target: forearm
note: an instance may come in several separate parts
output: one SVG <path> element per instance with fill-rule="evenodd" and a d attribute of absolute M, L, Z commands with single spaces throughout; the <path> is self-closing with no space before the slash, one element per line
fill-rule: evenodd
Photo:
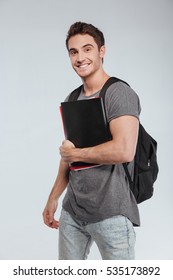
<path fill-rule="evenodd" d="M 100 164 L 117 164 L 119 163 L 132 161 L 134 156 L 134 152 L 133 152 L 129 149 L 127 145 L 113 141 L 108 141 L 106 143 L 92 147 L 80 149 L 74 149 L 74 153 L 72 157 L 75 161 L 80 161 L 93 163 Z"/>
<path fill-rule="evenodd" d="M 116 164 L 125 162 L 129 162 L 133 160 L 135 154 L 138 132 L 139 122 L 136 117 L 126 116 L 122 116 L 122 117 L 112 120 L 110 124 L 110 131 L 112 136 L 112 140 L 102 144 L 93 147 L 83 148 L 76 148 L 72 143 L 67 140 L 63 144 L 60 148 L 60 153 L 63 160 L 68 163 L 77 162 L 84 162 L 100 164 Z"/>
<path fill-rule="evenodd" d="M 49 196 L 49 200 L 55 199 L 58 200 L 61 195 L 66 188 L 68 183 L 69 178 L 69 167 L 68 163 L 67 163 L 62 160 L 61 159 L 60 164 L 58 174 L 52 189 L 50 194 Z"/>

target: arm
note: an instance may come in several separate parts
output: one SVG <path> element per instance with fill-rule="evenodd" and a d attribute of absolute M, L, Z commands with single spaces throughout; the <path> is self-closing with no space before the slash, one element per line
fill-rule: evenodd
<path fill-rule="evenodd" d="M 66 145 L 67 141 L 60 147 L 60 153 L 63 160 L 69 163 L 70 162 L 80 161 L 87 162 L 92 162 L 98 164 L 114 164 L 132 161 L 134 157 L 136 148 L 138 133 L 139 122 L 137 118 L 132 116 L 126 115 L 112 120 L 110 123 L 110 131 L 112 136 L 112 140 L 97 146 L 86 148 L 78 149 L 80 148 L 75 148 L 71 141 L 68 146 Z M 70 144 L 71 143 L 71 147 Z"/>
<path fill-rule="evenodd" d="M 43 217 L 44 223 L 48 226 L 52 228 L 56 228 L 56 230 L 59 226 L 59 222 L 54 219 L 54 215 L 57 209 L 58 205 L 58 200 L 65 189 L 68 183 L 69 169 L 69 165 L 62 160 L 61 159 L 60 164 L 58 174 L 54 184 L 51 192 L 48 199 L 47 203 L 43 212 Z"/>

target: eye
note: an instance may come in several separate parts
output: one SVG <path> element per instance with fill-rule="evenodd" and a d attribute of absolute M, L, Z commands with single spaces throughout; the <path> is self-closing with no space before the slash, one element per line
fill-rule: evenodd
<path fill-rule="evenodd" d="M 86 52 L 90 52 L 91 51 L 91 47 L 86 47 L 85 50 Z"/>
<path fill-rule="evenodd" d="M 70 56 L 75 56 L 77 53 L 77 51 L 75 50 L 70 50 L 69 53 Z"/>

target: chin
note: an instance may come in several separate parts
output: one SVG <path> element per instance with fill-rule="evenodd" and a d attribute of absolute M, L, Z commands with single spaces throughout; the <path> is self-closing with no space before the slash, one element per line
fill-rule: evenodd
<path fill-rule="evenodd" d="M 91 72 L 87 73 L 83 73 L 75 71 L 77 72 L 75 73 L 77 73 L 79 77 L 84 78 L 82 79 L 90 77 L 92 74 Z"/>

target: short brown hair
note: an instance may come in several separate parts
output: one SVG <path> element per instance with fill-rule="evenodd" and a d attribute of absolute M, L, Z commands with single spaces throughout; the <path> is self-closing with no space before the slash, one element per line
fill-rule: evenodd
<path fill-rule="evenodd" d="M 95 41 L 98 46 L 99 50 L 105 43 L 105 41 L 103 33 L 97 28 L 91 24 L 86 23 L 82 22 L 77 22 L 73 24 L 72 24 L 67 34 L 66 42 L 66 46 L 68 50 L 68 42 L 71 37 L 76 35 L 79 34 L 83 35 L 87 34 L 93 37 Z"/>

